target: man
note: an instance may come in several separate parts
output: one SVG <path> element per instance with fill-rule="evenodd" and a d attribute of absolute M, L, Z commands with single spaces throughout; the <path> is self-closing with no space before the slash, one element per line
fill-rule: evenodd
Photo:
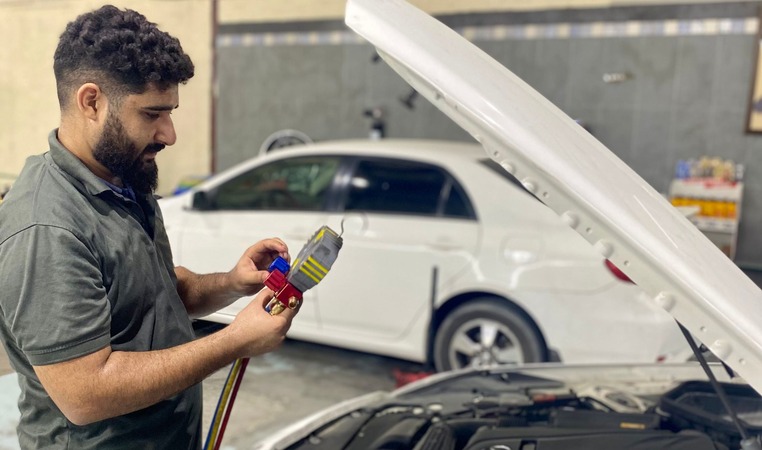
<path fill-rule="evenodd" d="M 136 12 L 107 6 L 78 17 L 65 28 L 55 53 L 54 66 L 61 112 L 60 127 L 49 135 L 50 151 L 30 158 L 0 209 L 0 334 L 21 386 L 19 440 L 22 448 L 110 449 L 115 448 L 197 449 L 201 447 L 201 380 L 236 359 L 270 352 L 282 342 L 296 311 L 271 316 L 263 310 L 273 293 L 262 286 L 270 262 L 278 255 L 288 258 L 288 247 L 279 239 L 267 239 L 250 246 L 230 272 L 200 276 L 182 267 L 174 267 L 162 218 L 153 195 L 157 182 L 156 154 L 176 139 L 170 114 L 179 105 L 178 86 L 193 76 L 194 66 L 177 41 Z M 259 291 L 255 298 L 229 327 L 195 341 L 190 317 L 202 316 Z"/>

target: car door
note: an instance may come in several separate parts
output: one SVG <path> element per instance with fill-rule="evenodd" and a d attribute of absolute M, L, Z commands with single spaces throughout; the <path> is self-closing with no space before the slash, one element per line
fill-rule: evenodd
<path fill-rule="evenodd" d="M 326 220 L 326 204 L 342 159 L 338 156 L 302 156 L 273 161 L 256 167 L 204 191 L 206 206 L 189 210 L 181 226 L 180 245 L 181 263 L 190 269 L 201 273 L 226 271 L 233 267 L 247 247 L 262 239 L 278 236 L 283 238 L 289 247 L 290 252 L 293 258 L 311 236 Z M 294 327 L 313 328 L 318 326 L 315 312 L 316 292 L 308 291 L 300 315 L 299 324 Z M 219 312 L 232 317 L 248 304 L 249 298 L 238 301 Z"/>
<path fill-rule="evenodd" d="M 338 338 L 349 336 L 360 346 L 414 346 L 417 358 L 421 354 L 429 320 L 433 293 L 470 264 L 477 245 L 479 228 L 473 209 L 462 189 L 449 173 L 437 166 L 408 160 L 385 158 L 363 158 L 357 160 L 350 176 L 341 178 L 346 182 L 342 196 L 344 227 L 344 245 L 328 280 L 319 286 L 321 299 L 319 309 L 324 334 Z"/>

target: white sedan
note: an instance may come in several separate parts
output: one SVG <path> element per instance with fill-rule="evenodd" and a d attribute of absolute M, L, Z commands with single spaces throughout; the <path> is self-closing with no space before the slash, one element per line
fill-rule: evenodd
<path fill-rule="evenodd" d="M 416 140 L 332 141 L 286 148 L 243 162 L 182 194 L 160 201 L 176 264 L 200 272 L 228 271 L 246 247 L 263 238 L 282 236 L 294 256 L 322 224 L 342 233 L 344 244 L 326 279 L 305 293 L 304 303 L 288 337 L 431 364 L 438 370 L 496 364 L 550 361 L 577 362 L 649 362 L 685 360 L 690 352 L 672 317 L 648 300 L 637 286 L 617 278 L 604 259 L 549 209 L 527 192 L 475 144 Z M 204 319 L 228 324 L 250 299 L 245 298 Z"/>

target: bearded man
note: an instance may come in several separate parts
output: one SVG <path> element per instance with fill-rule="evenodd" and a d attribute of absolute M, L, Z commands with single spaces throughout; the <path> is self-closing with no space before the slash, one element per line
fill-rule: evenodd
<path fill-rule="evenodd" d="M 273 293 L 262 286 L 270 263 L 277 256 L 289 257 L 286 245 L 275 237 L 251 245 L 230 272 L 200 275 L 174 265 L 161 214 L 153 194 L 158 181 L 156 154 L 177 141 L 171 114 L 179 105 L 179 87 L 193 76 L 194 66 L 177 39 L 162 31 L 138 12 L 106 6 L 80 16 L 66 26 L 55 51 L 54 69 L 61 112 L 60 126 L 49 134 L 49 152 L 28 158 L 24 169 L 0 207 L 0 335 L 21 388 L 18 434 L 21 449 L 54 448 L 91 449 L 141 448 L 194 449 L 201 448 L 201 381 L 208 375 L 239 358 L 258 355 L 273 350 L 282 342 L 296 311 L 271 316 L 263 309 Z M 242 296 L 257 295 L 228 328 L 196 340 L 191 320 L 226 306 Z"/>

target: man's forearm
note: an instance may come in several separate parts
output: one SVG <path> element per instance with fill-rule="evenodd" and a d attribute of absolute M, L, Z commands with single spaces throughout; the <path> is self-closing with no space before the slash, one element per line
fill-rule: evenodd
<path fill-rule="evenodd" d="M 67 361 L 34 367 L 35 372 L 46 391 L 67 418 L 75 424 L 82 425 L 136 411 L 168 398 L 201 381 L 207 376 L 238 358 L 260 355 L 275 349 L 283 342 L 296 311 L 290 309 L 277 316 L 272 316 L 264 310 L 264 306 L 272 297 L 272 291 L 263 290 L 251 303 L 241 311 L 230 325 L 215 333 L 182 345 L 162 350 L 138 352 L 113 351 L 108 347 L 87 355 Z"/>
<path fill-rule="evenodd" d="M 194 273 L 183 267 L 176 267 L 175 272 L 178 278 L 178 292 L 188 312 L 191 317 L 202 317 L 218 310 L 228 305 L 246 294 L 243 292 L 238 292 L 232 284 L 229 273 L 214 273 L 201 275 Z"/>
<path fill-rule="evenodd" d="M 266 269 L 276 258 L 280 257 L 290 262 L 288 248 L 284 242 L 278 238 L 271 238 L 262 240 L 247 248 L 232 270 L 226 273 L 219 273 L 204 275 L 198 275 L 181 266 L 175 267 L 175 272 L 178 282 L 177 289 L 189 314 L 194 317 L 202 317 L 218 310 L 228 305 L 238 298 L 255 294 L 262 289 L 269 273 Z"/>
<path fill-rule="evenodd" d="M 49 390 L 51 397 L 70 421 L 78 425 L 83 425 L 136 411 L 177 394 L 202 380 L 209 375 L 242 355 L 242 344 L 237 342 L 234 334 L 225 329 L 216 333 L 183 345 L 163 350 L 144 352 L 125 352 L 106 349 L 69 364 L 63 363 L 52 369 L 47 366 L 39 366 L 35 369 L 41 381 Z"/>

